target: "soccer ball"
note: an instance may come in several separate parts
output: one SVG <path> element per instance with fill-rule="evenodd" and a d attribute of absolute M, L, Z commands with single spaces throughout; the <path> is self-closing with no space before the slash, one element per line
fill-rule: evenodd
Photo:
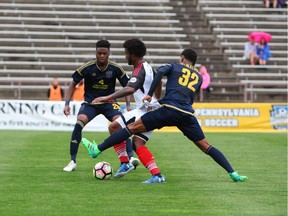
<path fill-rule="evenodd" d="M 113 171 L 111 166 L 108 162 L 102 161 L 103 162 L 98 162 L 93 168 L 93 175 L 96 179 L 103 180 L 108 180 L 112 175 L 112 171 Z"/>

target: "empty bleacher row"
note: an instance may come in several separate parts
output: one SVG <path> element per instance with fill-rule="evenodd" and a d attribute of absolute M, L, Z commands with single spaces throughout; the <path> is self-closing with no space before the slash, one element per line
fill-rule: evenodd
<path fill-rule="evenodd" d="M 112 45 L 110 59 L 115 61 L 124 67 L 130 73 L 132 68 L 126 62 L 122 45 L 125 40 L 131 37 L 136 37 L 144 40 L 148 48 L 147 59 L 155 68 L 166 61 L 178 61 L 178 56 L 183 47 L 190 44 L 185 34 L 181 33 L 183 29 L 177 26 L 178 21 L 172 7 L 167 5 L 168 0 L 144 1 L 129 0 L 117 1 L 84 1 L 76 0 L 70 1 L 62 0 L 58 1 L 50 0 L 39 1 L 27 0 L 20 0 L 10 1 L 0 2 L 0 39 L 3 43 L 0 47 L 0 59 L 1 65 L 0 70 L 2 81 L 0 88 L 8 90 L 9 78 L 43 77 L 46 81 L 56 76 L 62 79 L 69 78 L 76 68 L 89 59 L 94 58 L 95 54 L 95 42 L 100 39 L 108 39 Z M 27 82 L 21 82 L 21 87 L 26 94 L 22 93 L 21 97 L 31 98 L 29 92 L 37 84 L 32 84 Z M 19 92 L 12 91 L 7 97 L 12 96 L 19 98 Z M 46 96 L 46 92 L 37 96 L 43 100 Z M 15 81 L 10 83 L 10 89 L 15 88 Z M 38 79 L 31 79 L 32 83 Z M 40 86 L 45 87 L 42 82 Z"/>

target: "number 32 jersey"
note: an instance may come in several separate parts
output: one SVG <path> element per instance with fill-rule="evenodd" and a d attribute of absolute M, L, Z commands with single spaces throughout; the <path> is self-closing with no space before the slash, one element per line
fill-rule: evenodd
<path fill-rule="evenodd" d="M 167 64 L 160 67 L 157 71 L 158 72 L 164 73 L 164 76 L 167 76 L 166 91 L 165 95 L 159 102 L 163 105 L 176 109 L 183 112 L 190 112 L 194 113 L 192 106 L 194 99 L 195 94 L 199 91 L 202 83 L 202 76 L 198 72 L 196 68 L 191 65 L 175 63 L 170 63 L 172 64 Z"/>

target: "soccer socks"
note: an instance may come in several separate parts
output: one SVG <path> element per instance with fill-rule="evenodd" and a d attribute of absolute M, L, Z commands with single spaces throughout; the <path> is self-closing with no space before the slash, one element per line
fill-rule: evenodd
<path fill-rule="evenodd" d="M 82 134 L 82 130 L 84 126 L 83 122 L 79 120 L 78 120 L 76 124 L 75 125 L 74 129 L 72 133 L 70 144 L 70 150 L 71 160 L 73 160 L 76 164 L 76 158 L 79 146 L 80 140 L 81 142 Z"/>
<path fill-rule="evenodd" d="M 126 151 L 130 160 L 131 157 L 133 157 L 133 152 L 132 143 L 130 139 L 128 138 L 126 141 Z"/>
<path fill-rule="evenodd" d="M 152 175 L 160 175 L 161 173 L 157 166 L 153 156 L 151 152 L 150 152 L 146 146 L 140 146 L 136 151 L 137 154 L 140 160 L 145 167 L 149 170 Z"/>
<path fill-rule="evenodd" d="M 118 131 L 117 131 L 111 135 L 102 143 L 98 145 L 98 148 L 101 152 L 117 144 L 121 143 L 126 140 L 132 135 L 129 130 L 128 128 L 124 128 Z"/>
<path fill-rule="evenodd" d="M 224 155 L 216 148 L 212 146 L 210 146 L 206 152 L 206 154 L 207 154 L 213 158 L 214 160 L 215 161 L 229 173 L 233 173 L 234 171 L 230 164 Z"/>
<path fill-rule="evenodd" d="M 129 160 L 126 150 L 126 143 L 125 141 L 119 144 L 115 145 L 114 146 L 115 151 L 118 156 L 119 159 L 121 163 L 128 163 L 129 161 Z"/>

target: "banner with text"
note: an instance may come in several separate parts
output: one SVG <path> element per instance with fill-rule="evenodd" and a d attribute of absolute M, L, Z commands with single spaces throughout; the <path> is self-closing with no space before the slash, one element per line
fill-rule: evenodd
<path fill-rule="evenodd" d="M 0 129 L 15 130 L 40 130 L 63 131 L 72 131 L 76 122 L 78 112 L 81 106 L 81 102 L 70 102 L 71 111 L 71 115 L 67 117 L 63 114 L 64 106 L 64 101 L 55 102 L 53 101 L 44 101 L 22 100 L 0 100 Z M 103 115 L 99 115 L 90 122 L 85 126 L 84 131 L 107 131 L 108 126 L 109 122 Z"/>
<path fill-rule="evenodd" d="M 195 111 L 195 116 L 197 117 L 198 121 L 202 128 L 206 132 L 264 132 L 287 131 L 288 127 L 288 117 L 287 119 L 288 112 L 288 108 L 287 104 L 281 103 L 212 103 L 196 103 L 193 107 Z M 177 131 L 178 129 L 174 127 L 169 128 L 164 128 L 160 131 Z"/>
<path fill-rule="evenodd" d="M 287 131 L 288 127 L 288 108 L 287 104 L 281 103 L 196 103 L 194 106 L 196 116 L 202 128 L 205 132 L 264 132 Z M 0 100 L 0 129 L 5 130 L 44 130 L 67 131 L 72 131 L 76 122 L 76 117 L 81 105 L 81 102 L 71 102 L 71 115 L 67 117 L 63 114 L 64 102 L 39 101 L 27 100 Z M 99 115 L 84 127 L 84 131 L 108 131 L 109 121 L 103 115 Z M 177 127 L 165 127 L 159 131 L 178 131 Z M 122 103 L 121 107 L 123 111 L 125 107 Z"/>

